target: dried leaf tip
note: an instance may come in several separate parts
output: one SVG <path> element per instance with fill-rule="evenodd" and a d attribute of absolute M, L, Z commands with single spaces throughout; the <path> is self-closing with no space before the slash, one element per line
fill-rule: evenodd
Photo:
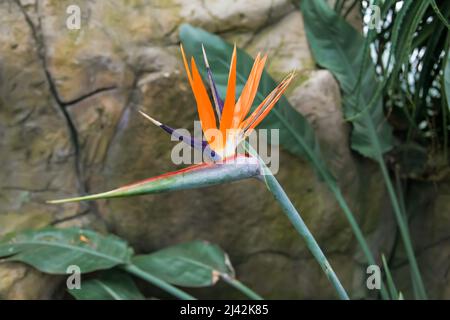
<path fill-rule="evenodd" d="M 204 61 L 206 68 L 210 69 L 209 63 L 207 57 L 204 46 L 202 43 L 202 51 L 204 59 Z"/>
<path fill-rule="evenodd" d="M 149 116 L 149 115 L 144 112 L 140 110 L 138 110 L 141 115 L 150 121 L 154 124 L 159 127 L 161 127 L 162 123 Z"/>

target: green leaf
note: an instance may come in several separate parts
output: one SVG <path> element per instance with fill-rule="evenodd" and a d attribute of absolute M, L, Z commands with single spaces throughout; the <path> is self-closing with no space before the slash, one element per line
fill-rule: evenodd
<path fill-rule="evenodd" d="M 163 249 L 151 254 L 134 256 L 131 262 L 140 269 L 150 273 L 155 276 L 168 282 L 177 285 L 191 287 L 201 287 L 214 285 L 222 275 L 226 275 L 230 277 L 234 277 L 234 271 L 225 252 L 221 250 L 218 246 L 202 241 L 192 241 L 194 242 L 184 243 Z"/>
<path fill-rule="evenodd" d="M 98 270 L 108 269 L 118 266 L 129 272 L 182 299 L 194 299 L 192 296 L 182 291 L 163 280 L 148 273 L 143 272 L 131 263 L 131 256 L 133 252 L 126 242 L 112 235 L 105 236 L 93 231 L 76 228 L 61 229 L 53 228 L 38 229 L 9 235 L 0 241 L 0 258 L 7 258 L 7 261 L 17 261 L 26 263 L 45 273 L 56 274 L 67 274 L 68 267 L 74 265 L 80 268 L 81 274 Z"/>
<path fill-rule="evenodd" d="M 394 300 L 398 300 L 399 298 L 398 290 L 397 289 L 392 276 L 391 272 L 384 255 L 382 255 L 383 268 L 384 268 L 386 274 L 386 278 L 389 291 L 390 294 L 392 299 Z"/>
<path fill-rule="evenodd" d="M 401 82 L 399 82 L 399 77 L 405 67 L 409 62 L 412 53 L 415 48 L 413 47 L 414 41 L 418 41 L 422 38 L 422 34 L 427 34 L 427 24 L 423 29 L 418 32 L 418 27 L 424 16 L 430 4 L 428 0 L 410 1 L 405 2 L 399 12 L 397 12 L 393 27 L 391 43 L 392 43 L 392 49 L 389 53 L 389 59 L 394 58 L 395 63 L 393 66 L 388 85 L 389 88 L 397 87 Z M 427 40 L 426 44 L 427 49 L 424 57 L 421 58 L 424 72 L 416 71 L 420 75 L 419 79 L 415 84 L 416 92 L 415 99 L 415 103 L 418 103 L 419 92 L 423 91 L 423 93 L 426 97 L 428 90 L 424 84 L 426 80 L 430 81 L 429 63 L 433 63 L 435 58 L 434 55 L 440 50 L 435 50 L 434 46 L 439 42 L 439 35 L 444 27 L 436 19 L 433 23 L 431 37 L 425 37 L 420 41 Z M 420 111 L 424 112 L 423 107 L 422 110 L 414 110 L 415 115 Z M 406 75 L 401 77 L 408 77 Z"/>
<path fill-rule="evenodd" d="M 126 273 L 114 270 L 104 272 L 97 278 L 82 281 L 80 289 L 73 289 L 67 291 L 78 300 L 141 300 L 145 298 L 138 289 L 130 276 Z"/>
<path fill-rule="evenodd" d="M 290 105 L 287 99 L 283 96 L 274 108 L 259 126 L 259 128 L 274 129 L 279 129 L 280 144 L 289 151 L 299 156 L 304 156 L 313 163 L 316 168 L 323 171 L 328 171 L 321 154 L 314 131 L 305 118 Z M 203 61 L 202 48 L 202 44 L 204 45 L 218 90 L 222 98 L 225 97 L 229 71 L 229 67 L 233 46 L 219 37 L 200 28 L 194 27 L 188 24 L 183 24 L 180 28 L 180 38 L 188 55 L 193 56 L 202 75 L 203 79 L 207 79 L 207 74 L 206 67 Z M 236 91 L 238 97 L 244 86 L 253 64 L 253 58 L 249 56 L 246 52 L 238 48 L 237 51 L 237 66 Z M 277 84 L 266 71 L 264 71 L 257 92 L 252 109 L 259 105 L 268 94 L 275 88 Z"/>
<path fill-rule="evenodd" d="M 444 14 L 443 13 L 439 8 L 435 0 L 430 0 L 430 3 L 437 16 L 446 28 L 450 30 L 450 25 L 447 18 L 444 16 L 448 16 Z"/>
<path fill-rule="evenodd" d="M 19 261 L 30 265 L 43 272 L 54 274 L 66 274 L 67 268 L 72 265 L 78 266 L 82 273 L 111 268 L 117 265 L 128 263 L 132 253 L 132 249 L 128 247 L 127 243 L 116 237 L 111 235 L 104 236 L 92 231 L 75 228 L 62 229 L 50 228 L 28 231 L 16 234 L 12 234 L 3 239 L 0 243 L 0 257 L 5 257 L 10 261 Z"/>
<path fill-rule="evenodd" d="M 450 53 L 450 49 L 448 46 L 447 48 L 446 59 L 445 63 L 444 78 L 444 91 L 446 98 L 448 110 L 450 111 Z"/>
<path fill-rule="evenodd" d="M 351 138 L 351 144 L 352 148 L 365 156 L 376 159 L 382 154 L 392 148 L 393 144 L 392 130 L 385 118 L 380 94 L 381 89 L 374 93 L 377 81 L 373 64 L 367 62 L 360 84 L 360 90 L 355 90 L 358 86 L 359 73 L 364 62 L 364 38 L 341 17 L 334 12 L 323 0 L 301 0 L 300 7 L 304 18 L 306 32 L 311 50 L 317 63 L 323 67 L 331 71 L 338 80 L 344 93 L 344 110 L 347 117 L 352 118 L 353 128 Z"/>
<path fill-rule="evenodd" d="M 360 153 L 375 160 L 379 163 L 392 204 L 403 242 L 405 246 L 414 281 L 421 293 L 421 297 L 426 297 L 425 291 L 409 234 L 408 226 L 403 218 L 405 214 L 401 209 L 386 166 L 382 155 L 393 147 L 392 129 L 385 118 L 381 98 L 383 83 L 377 84 L 373 65 L 368 66 L 364 70 L 364 75 L 359 83 L 358 74 L 364 61 L 364 38 L 342 18 L 337 15 L 323 0 L 303 0 L 299 3 L 304 19 L 306 32 L 312 52 L 318 64 L 330 70 L 338 80 L 344 93 L 344 108 L 346 115 L 350 117 L 353 125 L 351 147 Z"/>
<path fill-rule="evenodd" d="M 414 17 L 415 11 L 414 7 L 418 8 L 417 4 L 421 5 L 420 2 L 408 1 L 403 3 L 402 7 L 396 14 L 394 22 L 393 21 L 391 40 L 392 48 L 389 53 L 389 59 L 395 56 L 396 65 L 400 67 L 403 62 L 399 60 L 406 54 L 403 54 L 410 51 L 405 49 L 407 42 L 405 33 L 407 33 L 409 39 L 415 30 L 411 26 L 411 22 L 415 20 Z M 395 5 L 394 3 L 391 10 L 395 10 Z M 410 15 L 410 9 L 412 12 Z"/>

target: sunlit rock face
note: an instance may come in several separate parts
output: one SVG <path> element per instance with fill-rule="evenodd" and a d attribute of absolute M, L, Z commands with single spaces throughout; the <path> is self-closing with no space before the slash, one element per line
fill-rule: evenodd
<path fill-rule="evenodd" d="M 289 70 L 296 69 L 299 74 L 286 94 L 292 105 L 308 119 L 315 129 L 327 160 L 374 249 L 390 253 L 393 233 L 390 210 L 380 176 L 374 164 L 353 155 L 349 148 L 349 128 L 343 120 L 339 86 L 328 71 L 317 71 L 308 48 L 301 14 L 286 0 L 235 1 L 233 6 L 216 1 L 57 1 L 4 1 L 0 3 L 0 151 L 0 234 L 28 228 L 36 228 L 52 224 L 63 227 L 71 225 L 82 226 L 113 232 L 129 241 L 138 252 L 147 252 L 187 240 L 202 239 L 216 243 L 228 252 L 240 279 L 266 298 L 335 298 L 334 291 L 301 240 L 262 183 L 252 180 L 198 190 L 81 204 L 47 205 L 44 200 L 91 192 L 98 192 L 179 168 L 171 162 L 171 151 L 174 144 L 167 135 L 140 116 L 136 110 L 141 109 L 173 127 L 192 128 L 197 117 L 195 104 L 182 64 L 178 44 L 178 26 L 186 22 L 219 34 L 254 55 L 261 50 L 269 53 L 268 70 L 278 82 Z M 344 285 L 354 297 L 366 296 L 363 262 L 348 224 L 332 194 L 307 162 L 282 149 L 280 156 L 280 171 L 277 176 L 325 252 Z M 0 273 L 8 282 L 0 281 L 1 298 L 49 298 L 60 293 L 54 277 L 41 277 L 16 265 L 0 266 Z M 82 16 L 80 30 L 69 30 L 66 26 L 66 7 L 71 4 L 80 5 Z M 198 292 L 199 297 L 239 297 L 233 290 L 221 286 Z"/>

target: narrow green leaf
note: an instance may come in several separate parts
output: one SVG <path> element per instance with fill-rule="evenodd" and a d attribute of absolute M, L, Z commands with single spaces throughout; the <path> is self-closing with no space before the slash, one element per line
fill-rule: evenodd
<path fill-rule="evenodd" d="M 341 17 L 334 12 L 323 0 L 301 0 L 300 6 L 305 22 L 305 27 L 311 50 L 317 63 L 332 72 L 338 80 L 344 93 L 344 110 L 347 117 L 352 118 L 353 128 L 351 137 L 353 149 L 370 158 L 377 159 L 379 155 L 391 149 L 393 145 L 392 129 L 385 119 L 382 104 L 381 97 L 374 94 L 377 81 L 373 64 L 367 63 L 362 77 L 360 94 L 355 94 L 354 89 L 357 85 L 359 74 L 364 61 L 364 38 Z M 373 139 L 377 140 L 377 148 L 373 143 Z M 368 129 L 370 124 L 373 130 Z"/>
<path fill-rule="evenodd" d="M 361 61 L 363 57 L 363 37 L 340 17 L 322 0 L 301 0 L 300 6 L 305 22 L 305 27 L 311 49 L 318 63 L 331 71 L 338 79 L 344 93 L 344 108 L 348 116 L 353 116 L 352 148 L 364 155 L 377 161 L 380 166 L 391 201 L 409 261 L 413 280 L 419 289 L 421 298 L 426 298 L 426 293 L 415 256 L 407 223 L 404 219 L 405 213 L 402 212 L 383 157 L 384 153 L 393 147 L 392 129 L 385 119 L 382 104 L 380 98 L 383 85 L 378 85 L 375 94 L 373 90 L 376 80 L 373 65 L 367 69 L 361 84 L 361 95 L 355 96 L 352 90 L 356 85 L 358 71 L 361 67 Z"/>
<path fill-rule="evenodd" d="M 442 36 L 446 28 L 438 21 L 434 21 L 431 25 L 433 26 L 433 33 L 429 36 L 425 45 L 426 47 L 425 53 L 421 60 L 422 65 L 420 74 L 419 79 L 415 82 L 416 89 L 414 93 L 416 105 L 422 105 L 427 106 L 425 101 L 433 85 L 434 78 L 429 70 L 432 70 L 435 63 L 439 56 L 445 48 L 443 43 L 441 43 Z M 426 108 L 422 108 L 422 114 L 427 113 Z M 450 1 L 446 4 L 450 9 Z M 422 99 L 422 104 L 420 103 L 420 99 Z M 417 109 L 416 111 L 416 117 L 417 115 Z"/>
<path fill-rule="evenodd" d="M 72 265 L 78 266 L 82 273 L 111 268 L 117 265 L 129 263 L 132 252 L 132 248 L 128 247 L 127 243 L 112 235 L 104 236 L 92 231 L 75 228 L 62 229 L 50 228 L 28 231 L 16 234 L 12 234 L 3 239 L 0 243 L 0 257 L 5 257 L 10 261 L 19 261 L 30 265 L 43 272 L 54 274 L 66 274 L 68 267 Z"/>
<path fill-rule="evenodd" d="M 185 243 L 169 247 L 147 255 L 140 255 L 133 257 L 132 262 L 135 266 L 156 276 L 172 284 L 189 287 L 201 287 L 214 285 L 219 279 L 221 275 L 226 275 L 234 277 L 234 271 L 225 252 L 221 250 L 218 246 L 202 241 L 192 241 L 194 242 Z"/>
<path fill-rule="evenodd" d="M 443 133 L 444 139 L 444 155 L 447 160 L 448 158 L 448 122 L 450 111 L 450 34 L 448 34 L 445 46 L 446 49 L 445 58 L 443 62 L 443 75 L 441 79 L 441 83 L 442 91 L 441 97 L 442 103 L 441 102 L 442 116 L 442 127 L 444 134 Z"/>
<path fill-rule="evenodd" d="M 431 5 L 437 16 L 444 25 L 446 28 L 450 30 L 450 25 L 448 20 L 445 16 L 441 11 L 437 5 L 438 4 L 434 1 L 436 0 L 430 0 Z"/>
<path fill-rule="evenodd" d="M 410 1 L 405 1 L 400 10 L 396 14 L 395 20 L 393 22 L 391 40 L 392 47 L 389 53 L 389 59 L 393 59 L 391 58 L 394 57 L 398 65 L 400 61 L 398 61 L 402 55 L 402 48 L 405 44 L 404 40 L 405 32 L 411 32 L 415 30 L 407 31 L 411 29 L 410 21 L 403 22 L 408 18 L 413 16 L 413 14 L 407 14 L 410 12 L 410 8 L 418 4 L 418 2 Z M 396 3 L 390 9 L 395 10 Z"/>
<path fill-rule="evenodd" d="M 80 289 L 71 289 L 67 291 L 78 300 L 141 300 L 145 298 L 138 289 L 130 276 L 126 273 L 114 270 L 104 272 L 97 278 L 82 281 Z"/>
<path fill-rule="evenodd" d="M 447 105 L 449 112 L 450 110 L 450 53 L 450 49 L 448 46 L 447 48 L 446 57 L 444 73 L 444 89 L 443 91 L 446 97 Z"/>
<path fill-rule="evenodd" d="M 394 300 L 398 300 L 399 298 L 398 291 L 394 282 L 393 278 L 386 260 L 384 255 L 382 255 L 382 257 L 383 267 L 386 273 L 386 278 L 389 291 L 392 299 Z"/>

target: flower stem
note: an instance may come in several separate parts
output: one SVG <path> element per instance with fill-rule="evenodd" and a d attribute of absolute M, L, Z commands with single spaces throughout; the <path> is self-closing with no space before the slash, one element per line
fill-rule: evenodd
<path fill-rule="evenodd" d="M 129 264 L 122 267 L 123 269 L 132 274 L 158 287 L 167 292 L 180 299 L 187 300 L 196 300 L 196 298 L 168 283 L 156 277 L 149 273 L 142 270 L 133 264 Z"/>
<path fill-rule="evenodd" d="M 221 275 L 222 279 L 229 284 L 237 289 L 245 295 L 251 299 L 256 300 L 263 300 L 263 298 L 252 290 L 246 286 L 238 280 L 227 275 Z"/>
<path fill-rule="evenodd" d="M 341 300 L 350 300 L 346 292 L 323 252 L 322 251 L 314 237 L 311 233 L 280 184 L 257 154 L 255 150 L 253 150 L 247 142 L 244 142 L 244 146 L 250 153 L 250 154 L 258 159 L 260 163 L 262 172 L 262 180 L 265 182 L 268 189 L 279 203 L 285 213 L 297 231 L 304 240 L 308 248 L 313 255 L 327 277 L 335 289 Z"/>
<path fill-rule="evenodd" d="M 309 230 L 301 217 L 279 183 L 273 175 L 264 176 L 264 179 L 270 191 L 278 202 L 289 219 L 297 231 L 304 239 L 308 248 L 311 252 L 332 284 L 336 290 L 340 298 L 347 301 L 349 298 L 345 290 L 341 284 L 337 276 L 319 246 L 315 239 Z"/>
<path fill-rule="evenodd" d="M 425 289 L 414 251 L 405 214 L 402 210 L 398 200 L 393 186 L 386 166 L 384 160 L 380 158 L 379 162 L 383 176 L 393 207 L 398 226 L 399 226 L 400 234 L 402 238 L 408 261 L 410 265 L 413 284 L 417 287 L 418 299 L 427 299 L 427 295 Z"/>

